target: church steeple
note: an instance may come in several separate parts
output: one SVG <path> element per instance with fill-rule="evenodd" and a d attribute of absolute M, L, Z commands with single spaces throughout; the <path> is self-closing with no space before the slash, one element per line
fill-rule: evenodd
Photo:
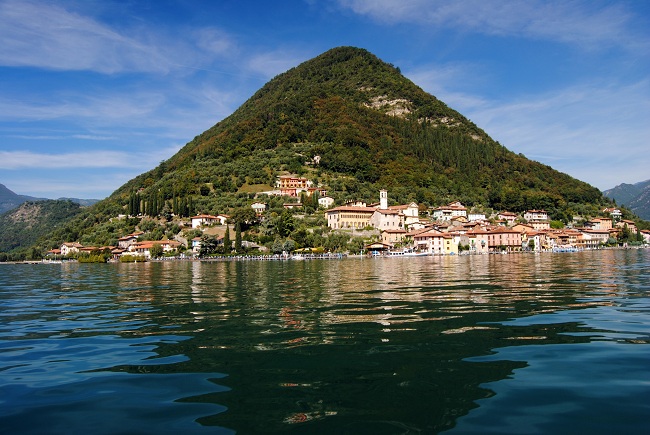
<path fill-rule="evenodd" d="M 384 210 L 388 209 L 387 200 L 387 190 L 383 189 L 381 190 L 380 191 L 380 204 L 379 209 Z"/>

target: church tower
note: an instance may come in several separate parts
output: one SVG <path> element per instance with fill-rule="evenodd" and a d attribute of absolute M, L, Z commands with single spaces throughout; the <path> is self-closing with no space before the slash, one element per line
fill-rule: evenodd
<path fill-rule="evenodd" d="M 383 189 L 381 190 L 380 191 L 380 204 L 379 209 L 384 210 L 388 209 L 387 200 L 387 190 Z"/>

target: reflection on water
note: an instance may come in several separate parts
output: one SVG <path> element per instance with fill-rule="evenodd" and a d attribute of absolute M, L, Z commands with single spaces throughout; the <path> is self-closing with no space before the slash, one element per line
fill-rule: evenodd
<path fill-rule="evenodd" d="M 649 392 L 649 251 L 631 250 L 561 254 L 394 258 L 268 262 L 176 262 L 105 265 L 7 265 L 0 267 L 0 426 L 10 433 L 162 433 L 175 432 L 430 433 L 445 431 L 471 433 L 594 432 L 640 432 L 650 415 L 646 399 Z"/>

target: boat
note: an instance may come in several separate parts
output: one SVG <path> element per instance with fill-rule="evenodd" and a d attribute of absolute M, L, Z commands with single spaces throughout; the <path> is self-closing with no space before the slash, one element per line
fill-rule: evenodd
<path fill-rule="evenodd" d="M 389 251 L 388 250 L 387 255 L 392 257 L 395 256 L 425 256 L 429 255 L 428 252 L 424 252 L 416 251 L 407 248 L 401 251 Z"/>

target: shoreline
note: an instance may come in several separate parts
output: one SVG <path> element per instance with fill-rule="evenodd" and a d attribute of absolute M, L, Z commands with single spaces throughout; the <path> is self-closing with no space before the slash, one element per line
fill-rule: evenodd
<path fill-rule="evenodd" d="M 584 252 L 611 250 L 619 250 L 646 249 L 650 248 L 647 244 L 642 246 L 611 247 L 579 249 L 554 251 L 555 250 L 531 251 L 512 251 L 477 253 L 443 254 L 397 255 L 389 255 L 383 254 L 379 255 L 361 254 L 310 254 L 304 255 L 300 254 L 294 255 L 252 255 L 230 256 L 201 258 L 195 257 L 185 257 L 181 258 L 173 257 L 155 259 L 149 259 L 136 263 L 145 263 L 150 262 L 154 263 L 176 261 L 191 261 L 214 262 L 241 261 L 297 261 L 320 260 L 365 259 L 410 258 L 433 257 L 460 257 L 494 255 L 513 255 L 536 254 L 570 254 Z M 44 260 L 37 260 L 15 261 L 0 262 L 0 265 L 32 265 L 73 263 L 81 264 L 76 260 Z M 106 263 L 93 263 L 96 264 L 108 264 L 121 263 L 118 261 L 109 261 Z"/>

